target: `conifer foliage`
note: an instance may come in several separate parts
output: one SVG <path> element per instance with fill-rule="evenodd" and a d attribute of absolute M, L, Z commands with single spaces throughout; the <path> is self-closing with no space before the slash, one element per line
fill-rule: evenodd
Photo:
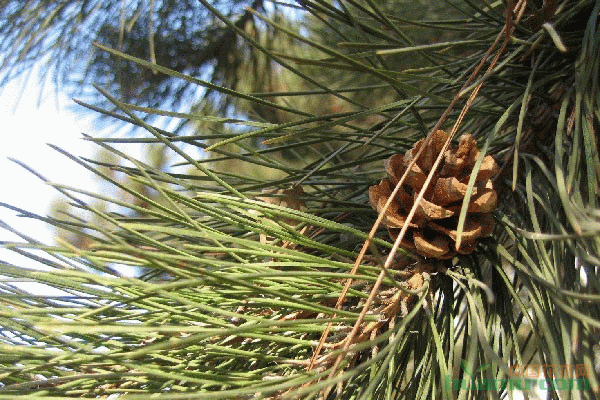
<path fill-rule="evenodd" d="M 406 13 L 415 2 L 299 0 L 287 5 L 299 28 L 249 8 L 256 27 L 287 35 L 293 45 L 287 54 L 265 47 L 206 0 L 199 0 L 208 11 L 274 64 L 282 87 L 270 93 L 247 93 L 220 86 L 97 43 L 98 50 L 148 71 L 218 92 L 241 105 L 254 104 L 262 110 L 260 118 L 230 118 L 139 107 L 97 86 L 117 112 L 98 110 L 140 128 L 134 137 L 85 137 L 119 158 L 120 162 L 100 163 L 56 149 L 135 198 L 132 202 L 47 181 L 79 209 L 99 220 L 47 218 L 4 203 L 3 207 L 89 238 L 87 246 L 46 245 L 26 236 L 2 245 L 39 263 L 40 269 L 0 262 L 0 399 L 91 397 L 117 399 L 342 399 L 499 398 L 516 389 L 543 388 L 546 398 L 596 398 L 600 396 L 598 375 L 600 231 L 600 161 L 598 156 L 600 39 L 598 22 L 600 3 L 592 0 L 477 2 L 423 2 L 429 9 L 425 16 Z M 173 166 L 157 169 L 128 155 L 123 145 L 156 142 L 170 149 Z M 198 122 L 201 127 L 194 135 L 179 136 L 148 124 L 148 114 Z M 538 380 L 580 378 L 568 388 L 551 384 L 525 385 L 523 371 L 538 366 Z M 129 177 L 137 187 L 123 187 L 105 168 Z M 37 294 L 26 285 L 33 282 L 54 290 Z M 124 265 L 138 268 L 135 278 L 120 274 Z M 221 173 L 215 165 L 235 162 L 237 167 Z M 204 122 L 218 123 L 219 129 L 205 129 Z M 327 108 L 309 108 L 309 104 L 328 104 Z M 18 227 L 1 226 L 18 234 Z M 100 199 L 107 207 L 93 206 Z"/>

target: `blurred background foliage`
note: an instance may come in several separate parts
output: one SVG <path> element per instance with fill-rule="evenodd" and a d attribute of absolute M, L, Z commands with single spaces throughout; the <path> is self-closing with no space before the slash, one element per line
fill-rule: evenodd
<path fill-rule="evenodd" d="M 58 245 L 45 246 L 30 238 L 6 246 L 52 269 L 48 274 L 1 262 L 0 397 L 66 397 L 263 398 L 502 398 L 508 391 L 447 390 L 447 377 L 466 379 L 481 366 L 479 377 L 505 380 L 510 365 L 586 365 L 590 387 L 567 391 L 547 390 L 547 398 L 596 398 L 599 394 L 598 302 L 600 238 L 598 137 L 599 3 L 591 0 L 479 2 L 457 1 L 302 0 L 288 4 L 276 2 L 196 2 L 5 2 L 0 9 L 4 81 L 25 72 L 41 58 L 66 88 L 80 94 L 79 103 L 116 122 L 138 127 L 127 135 L 86 137 L 102 149 L 94 160 L 64 154 L 97 174 L 106 187 L 94 194 L 52 183 L 67 199 L 55 204 L 51 217 L 33 215 L 13 205 L 3 205 L 28 217 L 45 220 L 60 230 Z M 436 126 L 450 131 L 472 91 L 479 90 L 457 132 L 474 134 L 483 152 L 494 156 L 502 170 L 493 183 L 500 194 L 494 234 L 481 242 L 474 253 L 440 263 L 400 252 L 380 291 L 372 288 L 392 245 L 384 229 L 379 230 L 368 255 L 361 261 L 360 250 L 377 216 L 368 204 L 368 188 L 383 176 L 383 160 L 407 150 Z M 375 323 L 391 292 L 403 299 L 403 311 L 364 338 L 347 355 L 336 345 L 358 321 L 367 297 L 374 292 L 377 308 L 369 309 L 364 323 Z M 316 368 L 307 367 L 328 320 L 334 324 Z M 359 268 L 343 309 L 333 308 L 357 259 Z M 62 291 L 60 295 L 35 295 L 18 284 L 36 282 Z M 136 278 L 123 277 L 122 266 L 135 267 Z M 339 369 L 329 362 L 339 354 L 344 355 Z M 142 145 L 141 158 L 131 156 Z M 177 122 L 168 130 L 161 122 Z M 432 262 L 436 273 L 423 269 Z M 401 288 L 414 290 L 403 298 Z"/>
<path fill-rule="evenodd" d="M 47 71 L 46 78 L 57 80 L 60 88 L 90 101 L 103 101 L 91 87 L 91 82 L 113 91 L 126 101 L 136 100 L 137 105 L 155 107 L 176 107 L 189 108 L 192 103 L 211 96 L 210 91 L 199 90 L 162 74 L 158 74 L 95 49 L 92 43 L 97 42 L 168 67 L 178 72 L 202 76 L 216 83 L 233 86 L 238 79 L 242 67 L 249 54 L 232 29 L 224 26 L 209 12 L 196 1 L 133 1 L 125 0 L 103 1 L 10 1 L 4 1 L 0 9 L 0 47 L 3 54 L 1 82 L 5 82 L 30 71 L 37 64 L 42 61 Z M 261 1 L 214 1 L 214 6 L 222 10 L 240 29 L 252 31 L 253 20 L 244 7 L 262 8 Z"/>

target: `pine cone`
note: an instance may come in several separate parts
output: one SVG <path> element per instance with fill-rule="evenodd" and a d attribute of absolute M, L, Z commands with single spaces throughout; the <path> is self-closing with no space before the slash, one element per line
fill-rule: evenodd
<path fill-rule="evenodd" d="M 301 186 L 297 186 L 293 186 L 287 189 L 266 189 L 262 191 L 263 196 L 256 198 L 267 203 L 302 211 L 306 210 L 306 205 L 302 197 L 306 194 Z M 295 225 L 299 222 L 294 219 L 286 218 L 282 218 L 281 221 L 290 225 Z"/>
<path fill-rule="evenodd" d="M 401 243 L 401 247 L 411 250 L 422 256 L 442 259 L 451 258 L 458 253 L 465 254 L 471 253 L 477 245 L 477 239 L 488 236 L 492 233 L 495 223 L 491 213 L 496 207 L 497 197 L 490 178 L 498 172 L 498 166 L 491 156 L 485 157 L 477 176 L 463 230 L 460 248 L 455 249 L 458 219 L 470 176 L 474 165 L 480 153 L 476 145 L 476 141 L 470 134 L 461 136 L 458 146 L 451 146 L 445 153 L 442 162 L 424 195 L 409 226 L 406 235 Z M 392 240 L 396 240 L 417 197 L 436 159 L 448 137 L 444 131 L 438 130 L 430 135 L 431 140 L 409 172 L 402 186 L 386 211 L 381 224 L 387 227 Z M 408 165 L 427 139 L 421 139 L 405 154 L 395 154 L 386 161 L 385 168 L 389 178 L 382 179 L 380 183 L 369 188 L 369 197 L 371 206 L 380 213 L 395 187 L 406 170 Z"/>

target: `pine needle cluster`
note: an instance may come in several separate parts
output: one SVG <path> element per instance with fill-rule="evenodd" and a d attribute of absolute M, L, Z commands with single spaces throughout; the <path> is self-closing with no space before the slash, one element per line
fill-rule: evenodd
<path fill-rule="evenodd" d="M 340 399 L 499 398 L 524 388 L 523 368 L 539 366 L 538 380 L 583 378 L 573 386 L 544 385 L 547 398 L 595 398 L 599 396 L 600 278 L 600 161 L 598 156 L 600 39 L 598 27 L 600 3 L 592 0 L 478 2 L 448 1 L 429 18 L 409 18 L 401 11 L 406 2 L 300 0 L 287 6 L 306 23 L 297 30 L 250 9 L 256 24 L 288 36 L 295 45 L 286 55 L 263 46 L 206 0 L 200 0 L 207 10 L 274 63 L 282 81 L 294 83 L 278 93 L 242 93 L 97 44 L 98 49 L 147 70 L 223 94 L 245 108 L 249 103 L 264 110 L 256 119 L 186 113 L 136 106 L 96 87 L 118 111 L 96 110 L 141 128 L 134 137 L 85 137 L 116 156 L 119 162 L 101 163 L 55 149 L 137 200 L 129 201 L 47 181 L 90 219 L 45 217 L 2 203 L 8 209 L 87 238 L 85 246 L 47 245 L 21 234 L 22 241 L 1 244 L 39 264 L 37 269 L 0 262 L 0 399 L 92 397 L 116 399 L 297 399 Z M 449 134 L 436 160 L 465 133 L 476 139 L 480 150 L 465 182 L 466 192 L 457 209 L 453 246 L 459 250 L 479 169 L 490 155 L 500 168 L 492 179 L 499 201 L 489 217 L 495 220 L 492 235 L 480 238 L 471 252 L 441 259 L 399 247 L 436 170 L 433 164 L 396 237 L 390 237 L 382 222 L 389 203 L 376 212 L 369 203 L 369 188 L 385 177 L 384 160 L 405 152 L 440 128 Z M 159 143 L 171 153 L 173 168 L 157 169 L 128 155 L 122 146 Z M 189 121 L 203 127 L 191 136 L 176 135 L 148 124 L 148 114 Z M 107 168 L 136 182 L 135 187 L 124 186 Z M 514 386 L 477 388 L 487 382 L 505 380 Z M 52 292 L 37 294 L 24 283 L 42 284 Z M 121 266 L 136 267 L 136 277 L 122 276 Z M 306 106 L 318 100 L 331 105 L 323 111 Z M 422 41 L 422 32 L 433 32 L 436 40 Z M 218 164 L 234 163 L 237 168 L 224 171 Z M 1 225 L 19 235 L 18 228 Z"/>

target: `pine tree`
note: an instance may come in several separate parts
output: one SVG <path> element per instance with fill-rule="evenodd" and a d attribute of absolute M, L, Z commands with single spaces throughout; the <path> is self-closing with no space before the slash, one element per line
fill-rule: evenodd
<path fill-rule="evenodd" d="M 212 90 L 263 110 L 256 120 L 184 113 L 166 115 L 200 122 L 219 121 L 219 128 L 184 137 L 152 127 L 144 116 L 162 111 L 137 107 L 98 87 L 98 91 L 120 112 L 114 116 L 142 128 L 144 132 L 128 138 L 87 137 L 128 163 L 113 164 L 114 170 L 138 183 L 126 188 L 92 161 L 65 154 L 136 198 L 128 202 L 51 183 L 78 207 L 105 221 L 101 224 L 45 218 L 5 204 L 16 212 L 76 232 L 85 232 L 92 244 L 85 248 L 43 245 L 30 238 L 3 245 L 48 267 L 49 271 L 35 271 L 1 262 L 0 398 L 28 397 L 45 398 L 94 397 L 189 399 L 310 398 L 332 399 L 497 398 L 514 389 L 542 388 L 549 398 L 594 398 L 600 395 L 598 379 L 598 276 L 600 241 L 598 127 L 599 1 L 501 1 L 494 4 L 450 1 L 432 18 L 407 18 L 400 3 L 349 0 L 336 3 L 300 0 L 289 7 L 311 23 L 295 30 L 250 9 L 256 21 L 295 40 L 292 54 L 280 54 L 259 43 L 206 0 L 199 0 L 208 11 L 270 59 L 299 85 L 268 94 L 250 94 L 219 86 L 99 44 L 98 49 L 145 69 Z M 114 142 L 163 144 L 179 159 L 172 169 L 153 168 L 112 147 Z M 322 95 L 341 106 L 321 112 L 299 107 Z M 50 297 L 29 292 L 21 282 L 42 283 L 61 292 Z M 139 266 L 142 272 L 136 279 L 118 275 L 119 265 Z M 214 161 L 239 163 L 236 170 L 215 172 Z M 419 41 L 424 30 L 440 35 L 434 43 Z M 361 79 L 338 82 L 335 77 L 348 77 L 348 71 Z M 297 153 L 293 162 L 272 154 Z M 94 206 L 96 199 L 110 204 L 107 208 Z M 200 147 L 205 157 L 190 156 Z M 246 173 L 258 165 L 261 174 Z"/>

